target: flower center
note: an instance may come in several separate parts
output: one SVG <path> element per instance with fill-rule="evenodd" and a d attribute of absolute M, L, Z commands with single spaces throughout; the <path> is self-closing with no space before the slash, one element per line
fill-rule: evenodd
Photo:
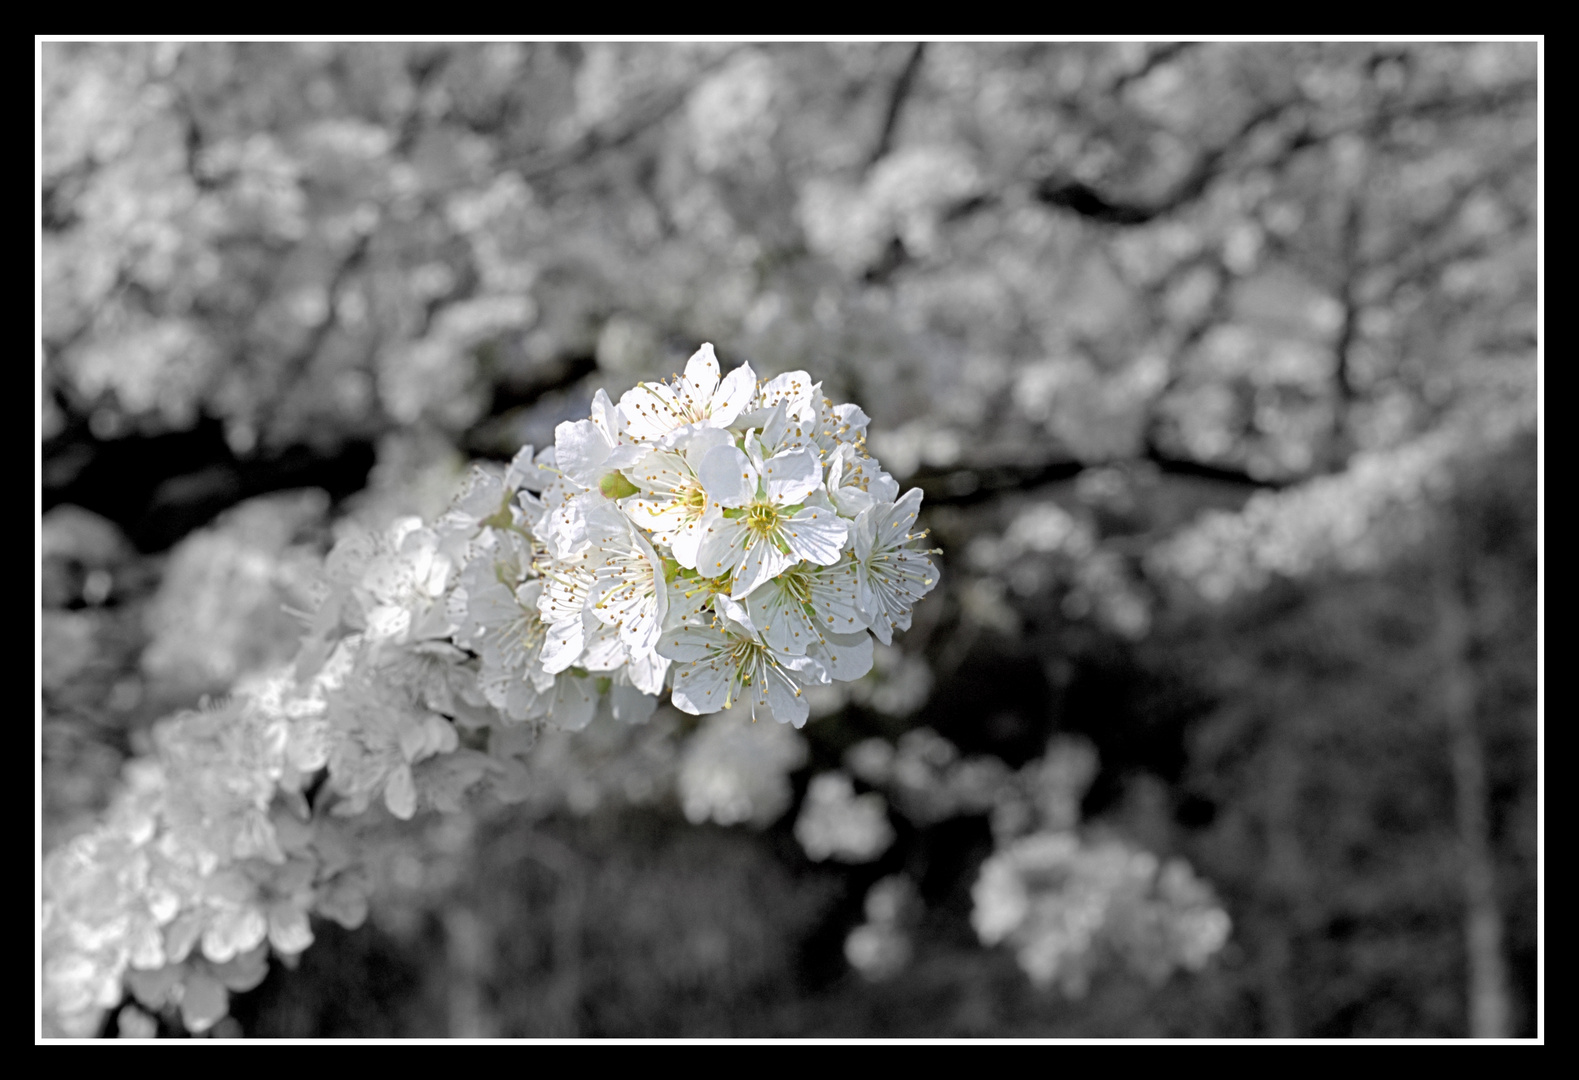
<path fill-rule="evenodd" d="M 779 513 L 776 507 L 766 502 L 756 502 L 748 509 L 745 519 L 746 528 L 757 536 L 765 539 L 775 533 L 778 527 Z"/>
<path fill-rule="evenodd" d="M 751 686 L 758 668 L 763 666 L 763 650 L 755 642 L 739 641 L 728 652 L 729 659 L 735 666 L 735 685 L 742 690 Z"/>
<path fill-rule="evenodd" d="M 679 491 L 676 500 L 681 507 L 699 514 L 705 509 L 707 499 L 705 491 L 698 481 L 688 481 Z"/>

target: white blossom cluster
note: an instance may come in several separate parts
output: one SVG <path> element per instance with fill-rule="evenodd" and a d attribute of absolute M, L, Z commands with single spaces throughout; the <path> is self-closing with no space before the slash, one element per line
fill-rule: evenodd
<path fill-rule="evenodd" d="M 1000 847 L 984 864 L 973 890 L 972 922 L 983 945 L 1010 944 L 1022 969 L 1038 987 L 1057 986 L 1067 997 L 1083 997 L 1104 955 L 1112 952 L 1133 972 L 1159 984 L 1177 969 L 1199 970 L 1226 944 L 1231 922 L 1205 885 L 1181 859 L 1160 862 L 1156 856 L 1116 840 L 1088 842 L 1073 832 L 1042 831 Z"/>
<path fill-rule="evenodd" d="M 912 606 L 936 585 L 938 573 L 915 525 L 922 493 L 916 488 L 900 496 L 898 485 L 864 450 L 868 418 L 856 405 L 832 403 L 804 371 L 760 381 L 746 364 L 722 377 L 711 345 L 703 345 L 671 382 L 638 384 L 615 402 L 599 390 L 588 419 L 559 424 L 553 449 L 520 453 L 504 478 L 481 477 L 432 532 L 435 549 L 451 560 L 458 574 L 445 609 L 457 644 L 481 655 L 480 685 L 489 702 L 515 721 L 543 718 L 571 730 L 586 724 L 604 691 L 616 716 L 641 721 L 666 687 L 682 712 L 706 715 L 741 704 L 799 728 L 809 716 L 805 688 L 861 678 L 872 666 L 872 634 L 885 643 L 910 624 Z"/>
<path fill-rule="evenodd" d="M 1165 860 L 1115 837 L 1100 838 L 1081 835 L 1079 803 L 1098 770 L 1096 750 L 1083 740 L 1066 736 L 1053 739 L 1042 757 L 1028 763 L 1000 787 L 991 818 L 996 850 L 983 864 L 972 890 L 972 923 L 983 945 L 1009 944 L 1022 970 L 1041 988 L 1057 987 L 1068 998 L 1086 994 L 1093 975 L 1111 957 L 1141 977 L 1160 984 L 1178 969 L 1200 970 L 1227 942 L 1232 923 L 1210 889 L 1181 858 Z"/>
<path fill-rule="evenodd" d="M 210 1030 L 225 1015 L 229 993 L 256 984 L 270 951 L 291 957 L 312 943 L 311 913 L 355 925 L 365 917 L 367 884 L 346 819 L 411 818 L 423 807 L 451 811 L 483 780 L 505 801 L 527 801 L 538 772 L 525 763 L 543 723 L 576 732 L 601 711 L 622 722 L 647 721 L 664 691 L 687 714 L 733 713 L 709 722 L 679 765 L 675 783 L 688 819 L 768 824 L 792 803 L 787 774 L 804 760 L 805 746 L 789 727 L 741 728 L 738 719 L 766 714 L 799 728 L 809 716 L 804 689 L 863 677 L 873 666 L 872 634 L 888 645 L 938 578 L 915 524 L 920 490 L 905 493 L 865 452 L 865 413 L 827 400 L 803 371 L 760 382 L 746 365 L 724 377 L 706 344 L 671 383 L 639 385 L 614 402 L 600 390 L 588 419 L 559 425 L 552 449 L 524 448 L 503 473 L 479 469 L 436 522 L 404 517 L 380 532 L 347 531 L 326 557 L 294 664 L 241 679 L 218 708 L 169 718 L 155 728 L 154 753 L 128 773 L 132 782 L 100 826 L 52 852 L 45 861 L 42 934 L 45 1029 L 55 1034 L 89 1034 L 129 987 L 145 1009 L 179 1008 L 190 1031 Z M 626 780 L 627 795 L 638 802 L 653 790 Z"/>
<path fill-rule="evenodd" d="M 125 986 L 147 1007 L 178 1006 L 189 1031 L 204 1032 L 225 1015 L 229 992 L 247 989 L 263 979 L 268 951 L 291 958 L 313 943 L 308 915 L 315 913 L 354 927 L 366 916 L 366 893 L 337 829 L 297 812 L 306 778 L 326 764 L 332 740 L 325 726 L 326 697 L 336 674 L 332 665 L 300 686 L 285 675 L 256 683 L 219 707 L 170 717 L 154 728 L 155 756 L 129 766 L 126 783 L 101 826 L 52 851 L 44 861 L 41 941 L 46 1032 L 82 1036 L 95 1031 L 102 1011 L 119 1003 Z"/>
<path fill-rule="evenodd" d="M 851 778 L 843 771 L 818 773 L 811 781 L 794 829 L 795 837 L 810 858 L 819 862 L 831 858 L 837 861 L 858 864 L 875 860 L 894 843 L 896 834 L 888 819 L 886 803 L 882 795 L 875 792 L 856 794 Z"/>

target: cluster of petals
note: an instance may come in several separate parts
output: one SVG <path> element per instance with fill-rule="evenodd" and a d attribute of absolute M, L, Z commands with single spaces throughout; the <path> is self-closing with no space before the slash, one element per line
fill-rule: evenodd
<path fill-rule="evenodd" d="M 559 424 L 554 449 L 538 459 L 558 473 L 544 488 L 531 534 L 543 553 L 533 566 L 542 583 L 536 597 L 545 633 L 538 666 L 545 672 L 622 673 L 630 687 L 653 696 L 667 687 L 677 708 L 697 715 L 742 705 L 800 727 L 807 719 L 806 687 L 862 677 L 871 667 L 873 634 L 886 643 L 909 624 L 911 607 L 937 583 L 937 571 L 915 526 L 920 490 L 900 496 L 898 486 L 865 451 L 866 414 L 854 405 L 834 405 L 804 371 L 762 380 L 745 364 L 723 377 L 711 345 L 704 345 L 668 383 L 640 383 L 615 401 L 599 390 L 587 419 Z"/>
<path fill-rule="evenodd" d="M 1009 842 L 987 859 L 972 890 L 972 922 L 982 944 L 1008 943 L 1014 950 L 1020 966 L 1038 987 L 1058 986 L 1066 996 L 1077 998 L 1085 995 L 1101 949 L 1116 953 L 1133 972 L 1161 984 L 1176 968 L 1198 970 L 1226 944 L 1231 922 L 1208 888 L 1182 860 L 1159 861 L 1155 856 L 1116 839 L 1089 842 L 1073 831 L 1041 831 Z"/>
<path fill-rule="evenodd" d="M 910 609 L 937 583 L 937 571 L 915 525 L 921 492 L 900 493 L 898 486 L 865 451 L 866 414 L 854 405 L 836 405 L 804 371 L 760 381 L 748 364 L 722 375 L 711 345 L 703 345 L 671 381 L 638 384 L 615 400 L 599 389 L 586 418 L 559 424 L 553 447 L 520 452 L 503 477 L 479 472 L 434 529 L 398 540 L 404 573 L 371 598 L 410 613 L 364 617 L 369 626 L 433 629 L 430 589 L 448 572 L 447 625 L 455 644 L 477 656 L 479 690 L 509 722 L 538 721 L 578 729 L 600 708 L 628 720 L 644 720 L 665 690 L 680 710 L 703 715 L 742 703 L 799 727 L 808 718 L 805 687 L 861 678 L 872 666 L 872 634 L 885 643 L 910 623 Z"/>

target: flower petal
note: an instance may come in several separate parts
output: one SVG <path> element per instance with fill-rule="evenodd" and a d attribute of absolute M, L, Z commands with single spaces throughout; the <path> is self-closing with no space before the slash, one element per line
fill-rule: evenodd
<path fill-rule="evenodd" d="M 415 815 L 416 803 L 416 794 L 413 777 L 409 765 L 402 763 L 389 776 L 384 788 L 384 800 L 387 807 L 394 816 L 403 820 L 408 820 Z"/>
<path fill-rule="evenodd" d="M 612 451 L 611 442 L 593 420 L 564 421 L 555 428 L 556 457 L 561 472 L 568 478 L 585 487 L 595 486 Z"/>
<path fill-rule="evenodd" d="M 780 669 L 771 669 L 766 679 L 765 697 L 776 721 L 790 724 L 797 728 L 803 727 L 809 715 L 809 703 L 800 686 L 789 674 Z"/>
<path fill-rule="evenodd" d="M 768 499 L 777 506 L 786 506 L 800 503 L 822 485 L 822 471 L 820 461 L 812 451 L 804 449 L 775 455 L 764 463 L 762 478 Z"/>
<path fill-rule="evenodd" d="M 609 694 L 611 710 L 615 718 L 625 723 L 635 724 L 647 722 L 657 706 L 657 698 L 635 687 L 616 684 L 610 688 Z"/>
<path fill-rule="evenodd" d="M 591 680 L 573 675 L 560 675 L 556 681 L 555 692 L 548 714 L 549 721 L 563 729 L 574 731 L 584 728 L 593 716 L 597 699 Z"/>
<path fill-rule="evenodd" d="M 744 506 L 755 498 L 758 483 L 757 471 L 745 454 L 731 444 L 711 449 L 703 458 L 698 469 L 698 476 L 710 498 L 725 507 L 736 508 Z"/>
<path fill-rule="evenodd" d="M 644 694 L 655 695 L 661 693 L 667 673 L 671 665 L 671 661 L 655 652 L 632 656 L 627 669 L 633 687 Z"/>
<path fill-rule="evenodd" d="M 871 636 L 864 630 L 854 634 L 825 634 L 823 639 L 807 651 L 828 673 L 831 678 L 838 681 L 851 681 L 861 678 L 871 670 L 873 662 L 873 649 Z"/>
<path fill-rule="evenodd" d="M 748 405 L 756 389 L 756 377 L 749 364 L 742 364 L 723 379 L 712 396 L 709 410 L 709 422 L 719 429 L 729 426 Z"/>
<path fill-rule="evenodd" d="M 585 635 L 581 616 L 579 610 L 571 617 L 555 623 L 549 627 L 540 656 L 540 664 L 545 671 L 556 674 L 565 670 L 580 658 L 585 646 Z"/>
<path fill-rule="evenodd" d="M 689 661 L 675 660 L 671 700 L 677 708 L 694 716 L 721 711 L 729 700 L 735 669 L 716 647 L 701 650 L 701 656 Z"/>
<path fill-rule="evenodd" d="M 659 654 L 679 664 L 691 664 L 708 658 L 722 649 L 728 640 L 717 631 L 698 627 L 683 627 L 664 634 L 658 648 Z"/>
<path fill-rule="evenodd" d="M 796 558 L 820 565 L 832 565 L 839 560 L 850 532 L 850 524 L 831 510 L 815 506 L 808 506 L 799 511 L 781 525 L 780 532 Z"/>
<path fill-rule="evenodd" d="M 795 556 L 781 552 L 768 539 L 753 537 L 747 534 L 749 545 L 741 557 L 730 595 L 737 600 L 743 599 L 763 583 L 777 576 L 797 562 Z"/>
<path fill-rule="evenodd" d="M 711 400 L 720 382 L 720 368 L 713 347 L 710 343 L 704 343 L 688 361 L 685 370 L 684 377 L 694 398 L 694 407 L 699 409 Z"/>
<path fill-rule="evenodd" d="M 889 507 L 880 506 L 873 511 L 875 528 L 874 546 L 886 548 L 895 546 L 904 542 L 913 528 L 922 498 L 921 488 L 913 488 Z"/>
<path fill-rule="evenodd" d="M 696 569 L 705 577 L 719 577 L 733 573 L 751 536 L 741 521 L 724 518 L 716 506 L 710 507 L 699 523 L 699 530 L 702 534 L 696 557 Z"/>

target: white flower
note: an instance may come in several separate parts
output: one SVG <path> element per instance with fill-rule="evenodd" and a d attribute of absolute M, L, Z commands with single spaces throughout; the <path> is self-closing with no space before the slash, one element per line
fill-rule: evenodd
<path fill-rule="evenodd" d="M 817 400 L 820 396 L 820 384 L 813 382 L 805 371 L 791 371 L 765 381 L 757 386 L 747 409 L 737 416 L 731 428 L 742 435 L 750 430 L 765 431 L 770 427 L 775 414 L 788 421 L 791 429 L 798 427 L 809 443 L 818 415 Z"/>
<path fill-rule="evenodd" d="M 816 436 L 818 444 L 826 451 L 832 451 L 838 444 L 848 443 L 864 450 L 866 430 L 871 420 L 858 405 L 848 403 L 836 405 L 824 398 L 821 403 L 823 408 L 819 415 L 820 421 Z"/>
<path fill-rule="evenodd" d="M 730 582 L 728 578 L 704 578 L 691 573 L 682 572 L 674 576 L 668 584 L 668 612 L 665 622 L 665 631 L 683 626 L 721 626 L 723 620 L 731 620 L 754 633 L 755 627 L 745 604 L 729 596 Z"/>
<path fill-rule="evenodd" d="M 739 599 L 801 560 L 827 566 L 838 561 L 850 528 L 831 508 L 806 501 L 823 485 L 820 460 L 809 450 L 788 451 L 763 460 L 755 440 L 748 436 L 751 458 L 732 445 L 715 448 L 702 459 L 700 475 L 709 497 L 719 505 L 709 508 L 702 522 L 703 538 L 698 553 L 698 570 L 709 578 L 734 573 L 732 596 Z"/>
<path fill-rule="evenodd" d="M 694 424 L 720 428 L 727 428 L 751 402 L 756 390 L 756 377 L 748 364 L 743 364 L 721 380 L 719 365 L 711 344 L 703 344 L 687 363 L 684 375 L 668 383 L 641 383 L 621 396 L 619 405 L 631 439 L 642 442 L 655 440 L 679 428 Z"/>
<path fill-rule="evenodd" d="M 630 438 L 624 413 L 613 404 L 604 390 L 600 389 L 595 394 L 589 420 L 560 422 L 555 431 L 555 456 L 557 467 L 564 476 L 585 488 L 596 488 L 604 475 L 633 465 L 648 451 Z"/>
<path fill-rule="evenodd" d="M 487 529 L 469 545 L 469 558 L 457 577 L 447 599 L 448 616 L 454 629 L 452 636 L 457 645 L 478 649 L 497 624 L 500 612 L 494 608 L 502 597 L 508 599 L 517 587 L 536 574 L 532 566 L 543 553 L 540 546 L 530 534 L 515 530 Z"/>
<path fill-rule="evenodd" d="M 543 494 L 544 511 L 533 526 L 533 534 L 548 550 L 553 557 L 560 559 L 571 559 L 586 553 L 589 543 L 587 532 L 587 513 L 604 504 L 607 500 L 597 491 L 585 488 L 562 476 L 557 478 Z"/>
<path fill-rule="evenodd" d="M 591 632 L 596 632 L 602 625 L 588 609 L 587 598 L 596 581 L 592 570 L 601 560 L 601 553 L 589 546 L 572 559 L 545 558 L 536 565 L 542 579 L 542 590 L 538 597 L 538 610 L 549 629 L 541 657 L 542 667 L 551 674 L 556 674 L 567 669 L 581 659 Z"/>
<path fill-rule="evenodd" d="M 552 686 L 552 675 L 542 670 L 539 661 L 548 628 L 539 614 L 538 603 L 543 583 L 534 579 L 511 585 L 497 574 L 498 565 L 477 559 L 462 575 L 462 584 L 466 591 L 466 622 L 457 640 L 479 651 L 482 665 L 477 681 L 487 700 L 510 720 L 523 721 L 540 712 L 539 695 Z"/>
<path fill-rule="evenodd" d="M 1115 840 L 1085 843 L 1074 832 L 1038 832 L 1003 846 L 984 863 L 974 888 L 972 922 L 983 944 L 1008 943 L 1015 949 L 1020 966 L 1039 987 L 1058 984 L 1066 995 L 1077 998 L 1086 992 L 1098 956 L 1104 949 L 1120 956 L 1133 971 L 1159 983 L 1180 966 L 1198 969 L 1227 942 L 1230 920 L 1186 865 L 1176 861 L 1162 867 L 1154 855 Z"/>
<path fill-rule="evenodd" d="M 809 421 L 815 417 L 815 403 L 820 394 L 821 383 L 813 383 L 807 371 L 797 370 L 781 374 L 763 382 L 757 390 L 756 408 L 771 408 L 782 402 L 787 405 L 790 418 L 797 421 Z"/>
<path fill-rule="evenodd" d="M 753 591 L 745 600 L 750 625 L 758 631 L 769 646 L 787 654 L 803 654 L 826 633 L 864 633 L 865 622 L 856 606 L 857 581 L 853 561 L 846 556 L 831 566 L 797 564 Z"/>
<path fill-rule="evenodd" d="M 639 494 L 623 501 L 620 506 L 637 525 L 653 533 L 653 543 L 668 546 L 676 562 L 687 569 L 695 569 L 702 532 L 700 524 L 709 502 L 696 470 L 707 451 L 729 443 L 729 433 L 717 428 L 690 428 L 673 434 L 672 448 L 656 449 L 624 475 L 639 489 Z"/>
<path fill-rule="evenodd" d="M 367 637 L 372 640 L 443 636 L 449 629 L 443 606 L 437 602 L 443 595 L 454 565 L 439 549 L 439 537 L 434 531 L 423 527 L 419 517 L 399 519 L 378 542 L 377 552 L 361 575 L 360 587 Z"/>
<path fill-rule="evenodd" d="M 770 384 L 765 384 L 761 392 L 765 408 L 772 408 L 776 396 L 784 405 L 786 418 L 790 423 L 789 432 L 799 444 L 814 446 L 826 462 L 840 445 L 852 445 L 865 455 L 865 433 L 870 420 L 861 408 L 853 404 L 837 404 L 823 395 L 820 383 L 812 385 L 806 397 L 770 393 Z M 758 426 L 764 430 L 764 444 L 776 445 L 776 439 L 769 436 L 770 423 L 765 419 L 768 413 L 759 411 L 751 416 L 765 418 Z M 797 372 L 791 376 L 804 375 Z"/>
<path fill-rule="evenodd" d="M 864 456 L 853 443 L 839 443 L 827 457 L 828 470 L 827 487 L 830 500 L 843 517 L 856 518 L 863 511 L 881 502 L 893 502 L 899 495 L 899 484 L 872 459 Z"/>
<path fill-rule="evenodd" d="M 526 444 L 513 458 L 506 470 L 504 485 L 509 491 L 524 491 L 534 493 L 543 491 L 558 473 L 555 447 L 546 447 L 534 456 L 531 444 Z"/>
<path fill-rule="evenodd" d="M 829 677 L 816 660 L 807 655 L 789 656 L 777 653 L 757 638 L 728 622 L 721 627 L 684 627 L 664 634 L 658 652 L 675 662 L 672 700 L 677 708 L 695 715 L 715 712 L 748 702 L 754 719 L 759 706 L 766 706 L 777 721 L 803 727 L 809 710 L 802 691 L 804 685 L 829 682 Z"/>
<path fill-rule="evenodd" d="M 448 509 L 433 526 L 440 539 L 440 550 L 456 564 L 466 561 L 470 547 L 480 541 L 487 546 L 496 530 L 522 531 L 530 528 L 543 511 L 542 503 L 527 488 L 541 490 L 554 477 L 535 462 L 532 447 L 529 443 L 519 451 L 501 476 L 496 467 L 474 467 Z"/>
<path fill-rule="evenodd" d="M 490 700 L 500 697 L 508 704 L 498 706 L 514 721 L 545 719 L 557 727 L 574 731 L 585 727 L 594 714 L 598 699 L 597 686 L 585 672 L 569 671 L 545 676 L 539 667 L 525 679 L 495 670 L 485 670 L 479 681 Z M 520 730 L 512 727 L 498 730 Z"/>
<path fill-rule="evenodd" d="M 857 605 L 868 620 L 868 626 L 884 644 L 891 644 L 893 629 L 909 629 L 912 606 L 935 586 L 939 574 L 926 553 L 911 546 L 926 534 L 912 531 L 921 498 L 921 489 L 913 488 L 896 502 L 877 504 L 859 514 L 854 525 L 854 551 L 858 588 Z"/>
<path fill-rule="evenodd" d="M 904 924 L 909 921 L 908 912 L 915 907 L 915 888 L 906 877 L 895 875 L 879 880 L 868 891 L 864 902 L 866 921 L 846 937 L 844 953 L 851 965 L 870 981 L 879 982 L 896 976 L 909 962 L 912 950 L 908 929 Z"/>
<path fill-rule="evenodd" d="M 604 561 L 593 570 L 593 582 L 585 598 L 589 610 L 603 625 L 613 627 L 633 655 L 648 655 L 656 647 L 667 610 L 667 594 L 663 568 L 651 545 L 637 533 L 623 515 L 610 509 L 597 514 L 589 524 L 589 532 Z"/>
<path fill-rule="evenodd" d="M 333 729 L 328 768 L 335 789 L 348 800 L 334 812 L 344 814 L 362 813 L 374 796 L 382 794 L 385 805 L 395 816 L 408 820 L 416 810 L 416 793 L 410 766 L 431 756 L 452 752 L 458 744 L 455 730 L 446 720 L 404 699 L 391 687 L 365 677 L 355 679 L 329 696 L 328 716 Z"/>

